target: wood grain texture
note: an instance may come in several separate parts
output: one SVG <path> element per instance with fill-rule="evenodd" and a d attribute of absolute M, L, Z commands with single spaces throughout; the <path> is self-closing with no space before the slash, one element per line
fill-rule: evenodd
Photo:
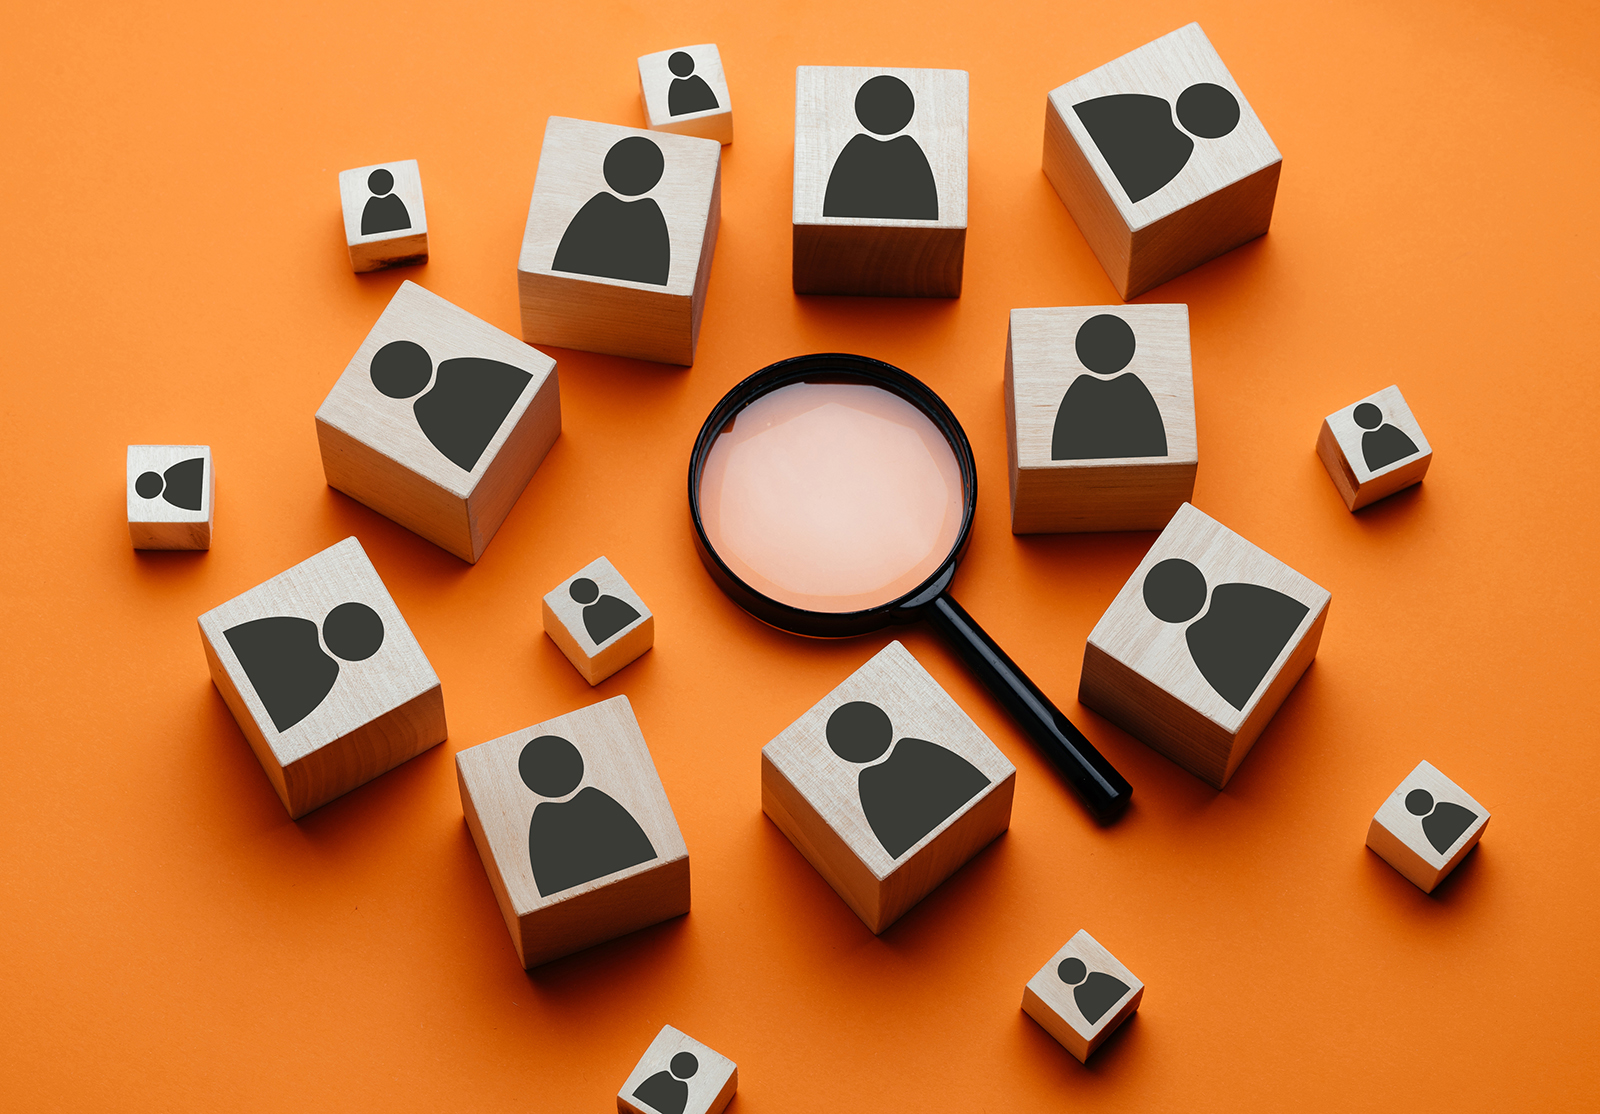
<path fill-rule="evenodd" d="M 957 297 L 961 291 L 968 212 L 968 72 L 960 70 L 799 66 L 796 71 L 796 99 L 793 204 L 793 283 L 796 293 L 934 297 Z M 919 143 L 932 171 L 939 201 L 937 221 L 827 216 L 822 213 L 829 179 L 841 152 L 855 136 L 869 134 L 855 115 L 855 94 L 868 79 L 883 74 L 896 76 L 911 88 L 916 105 L 909 124 L 894 136 L 909 135 Z"/>
<path fill-rule="evenodd" d="M 390 267 L 424 263 L 428 257 L 427 220 L 418 161 L 401 160 L 342 171 L 338 176 L 343 224 L 353 270 L 359 274 Z M 393 195 L 403 201 L 411 226 L 406 229 L 362 235 L 361 230 L 363 214 L 369 200 L 375 196 L 368 185 L 368 176 L 377 169 L 387 170 L 393 177 Z"/>
<path fill-rule="evenodd" d="M 636 659 L 653 646 L 655 626 L 653 613 L 606 557 L 601 556 L 565 580 L 541 599 L 544 630 L 591 686 L 596 685 Z M 574 599 L 568 589 L 579 577 L 593 580 L 602 596 L 619 598 L 634 608 L 639 616 L 598 645 L 588 634 L 583 617 L 585 606 Z"/>
<path fill-rule="evenodd" d="M 456 762 L 463 811 L 520 961 L 526 969 L 689 911 L 689 853 L 627 696 L 619 696 L 458 752 Z M 653 859 L 546 896 L 539 894 L 529 856 L 529 827 L 536 807 L 546 802 L 523 784 L 517 759 L 529 740 L 542 735 L 558 735 L 574 745 L 584 760 L 580 790 L 594 786 L 622 806 L 641 827 L 656 853 Z"/>
<path fill-rule="evenodd" d="M 712 140 L 552 116 L 547 124 L 519 260 L 518 277 L 524 337 L 526 341 L 688 366 L 692 365 L 720 220 L 720 144 Z M 610 192 L 602 170 L 606 154 L 616 142 L 630 135 L 647 136 L 661 149 L 665 165 L 661 180 L 644 195 L 657 201 L 668 227 L 670 250 L 668 282 L 664 285 L 554 271 L 551 265 L 565 232 L 577 212 L 597 194 Z"/>
<path fill-rule="evenodd" d="M 642 56 L 638 60 L 641 100 L 648 129 L 711 139 L 725 146 L 733 141 L 733 111 L 725 74 L 717 45 L 708 43 L 675 48 Z M 669 109 L 669 91 L 676 78 L 667 65 L 669 58 L 678 51 L 689 54 L 695 63 L 691 76 L 703 78 L 717 100 L 718 108 L 673 116 Z"/>
<path fill-rule="evenodd" d="M 1432 449 L 1398 387 L 1392 385 L 1325 417 L 1319 430 L 1317 452 L 1347 508 L 1352 512 L 1422 481 L 1431 463 Z M 1354 410 L 1362 404 L 1376 405 L 1382 413 L 1384 423 L 1394 426 L 1409 436 L 1419 451 L 1375 470 L 1367 468 L 1362 446 L 1366 431 L 1355 422 Z"/>
<path fill-rule="evenodd" d="M 1491 815 L 1488 810 L 1424 759 L 1413 769 L 1377 810 L 1369 827 L 1366 845 L 1425 893 L 1430 893 L 1459 865 L 1480 839 Z M 1413 815 L 1406 807 L 1406 796 L 1417 788 L 1428 791 L 1436 804 L 1446 802 L 1465 807 L 1477 816 L 1442 853 L 1429 842 L 1422 825 L 1424 816 Z"/>
<path fill-rule="evenodd" d="M 898 640 L 889 644 L 762 749 L 762 808 L 874 933 L 880 933 L 1009 826 L 1016 769 L 905 648 Z M 989 779 L 989 784 L 897 858 L 892 856 L 874 832 L 862 807 L 857 781 L 864 766 L 842 759 L 830 748 L 825 731 L 830 715 L 843 704 L 854 701 L 872 702 L 888 714 L 896 747 L 904 738 L 927 740 L 961 756 Z"/>
<path fill-rule="evenodd" d="M 1265 232 L 1270 222 L 1282 157 L 1197 22 L 1191 23 L 1051 91 L 1047 97 L 1043 167 L 1123 299 L 1131 298 Z M 1072 107 L 1098 97 L 1128 92 L 1159 96 L 1174 105 L 1183 90 L 1201 81 L 1218 85 L 1232 93 L 1240 105 L 1239 123 L 1229 134 L 1217 139 L 1193 137 L 1196 149 L 1173 181 L 1138 202 L 1131 201 Z"/>
<path fill-rule="evenodd" d="M 1327 591 L 1186 503 L 1182 506 L 1103 614 L 1087 639 L 1079 700 L 1215 787 L 1222 789 L 1316 654 L 1331 597 Z M 1207 610 L 1217 586 L 1233 583 L 1257 584 L 1277 590 L 1307 607 L 1307 612 L 1241 710 L 1224 699 L 1197 669 L 1185 638 L 1188 627 L 1204 618 L 1205 609 L 1191 621 L 1167 623 L 1153 615 L 1144 602 L 1143 587 L 1149 569 L 1169 558 L 1187 559 L 1200 569 L 1207 586 Z"/>
<path fill-rule="evenodd" d="M 441 683 L 357 539 L 350 537 L 199 617 L 198 623 L 211 677 L 292 818 L 297 818 L 446 739 L 447 733 Z M 299 617 L 320 624 L 335 607 L 352 601 L 371 607 L 383 623 L 383 641 L 377 652 L 363 661 L 338 660 L 338 677 L 324 700 L 303 719 L 279 733 L 225 636 L 226 631 L 248 621 L 273 616 Z"/>
<path fill-rule="evenodd" d="M 556 361 L 408 280 L 403 282 L 317 411 L 316 424 L 326 482 L 468 562 L 477 562 L 560 433 L 561 417 Z M 433 361 L 436 385 L 439 365 L 454 358 L 475 357 L 501 361 L 528 373 L 531 379 L 469 473 L 447 457 L 424 435 L 412 407 L 427 391 L 399 400 L 380 393 L 371 381 L 371 360 L 382 346 L 400 339 L 421 344 Z"/>
<path fill-rule="evenodd" d="M 126 462 L 126 494 L 128 527 L 133 548 L 149 550 L 206 550 L 210 548 L 214 521 L 215 478 L 212 455 L 209 445 L 128 445 Z M 159 494 L 145 499 L 136 489 L 136 481 L 145 471 L 161 474 L 174 465 L 198 457 L 204 460 L 199 510 L 190 510 L 174 505 Z"/>
<path fill-rule="evenodd" d="M 1142 1000 L 1144 983 L 1084 930 L 1079 930 L 1033 977 L 1024 988 L 1022 1009 L 1080 1061 L 1085 1062 L 1121 1024 L 1137 1010 Z M 1061 961 L 1074 957 L 1082 961 L 1088 972 L 1103 972 L 1119 979 L 1130 988 L 1129 992 L 1095 1023 L 1089 1021 L 1074 999 L 1074 986 L 1063 981 L 1057 972 Z"/>
<path fill-rule="evenodd" d="M 664 1025 L 626 1080 L 616 1096 L 620 1114 L 662 1114 L 657 1108 L 634 1097 L 634 1093 L 644 1081 L 662 1071 L 671 1072 L 671 1062 L 676 1055 L 686 1052 L 694 1056 L 697 1066 L 693 1073 L 683 1078 L 688 1087 L 688 1098 L 681 1114 L 718 1114 L 726 1108 L 738 1087 L 738 1066 L 726 1057 L 670 1025 Z"/>
<path fill-rule="evenodd" d="M 1017 309 L 1011 312 L 1007 340 L 1004 388 L 1013 534 L 1161 529 L 1192 495 L 1198 463 L 1187 305 L 1131 305 Z M 1104 381 L 1125 373 L 1137 375 L 1153 396 L 1165 429 L 1168 453 L 1165 457 L 1052 460 L 1054 426 L 1066 392 L 1081 375 Z M 1100 313 L 1121 317 L 1134 329 L 1136 347 L 1131 363 L 1112 375 L 1093 375 L 1079 362 L 1074 344 L 1079 326 Z"/>

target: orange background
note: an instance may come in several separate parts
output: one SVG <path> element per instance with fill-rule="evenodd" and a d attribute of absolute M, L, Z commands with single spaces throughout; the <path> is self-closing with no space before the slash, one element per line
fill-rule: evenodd
<path fill-rule="evenodd" d="M 735 1114 L 790 1110 L 1591 1110 L 1600 1079 L 1596 582 L 1599 73 L 1595 8 L 1554 4 L 1107 4 L 615 3 L 318 3 L 19 5 L 3 38 L 4 428 L 5 805 L 0 825 L 0 1107 L 18 1110 L 602 1111 L 660 1024 L 674 1023 L 740 1064 Z M 1218 794 L 1074 702 L 1085 635 L 1155 535 L 1016 537 L 1009 534 L 1000 382 L 1008 308 L 1116 302 L 1112 288 L 1039 169 L 1046 91 L 1197 17 L 1286 156 L 1271 234 L 1141 298 L 1190 304 L 1201 457 L 1195 504 L 1333 592 L 1321 654 L 1225 792 Z M 729 385 L 775 358 L 813 350 L 857 350 L 903 366 L 941 391 L 973 439 L 981 479 L 977 529 L 955 593 L 1136 786 L 1131 814 L 1098 830 L 1013 725 L 926 628 L 897 633 L 1020 769 L 1012 829 L 881 938 L 872 937 L 759 810 L 757 749 L 893 636 L 815 644 L 763 628 L 717 593 L 690 546 L 683 476 L 695 430 Z M 324 486 L 313 412 L 399 282 L 407 277 L 519 335 L 514 268 L 547 114 L 640 125 L 635 56 L 708 39 L 721 44 L 736 110 L 736 143 L 724 155 L 723 225 L 692 371 L 558 349 L 565 431 L 481 562 L 472 568 Z M 460 814 L 454 751 L 624 691 L 634 703 L 692 853 L 690 915 L 524 975 Z M 445 684 L 450 741 L 297 823 L 290 822 L 206 674 L 195 616 L 352 533 L 360 537 Z M 788 279 L 794 65 L 958 66 L 972 72 L 970 218 L 964 297 L 948 302 L 794 297 Z M 1346 513 L 1312 448 L 1322 415 L 1398 381 L 1437 452 L 1425 485 L 1356 516 Z M 1372 811 L 1424 756 L 1494 811 L 1483 844 L 1431 898 L 1362 847 Z M 1083 926 L 1149 984 L 1143 1008 L 1086 1070 L 1018 1010 L 1025 979 Z M 539 596 L 604 552 L 658 613 L 657 648 L 592 692 L 539 629 Z M 123 453 L 130 442 L 211 444 L 218 470 L 215 548 L 200 555 L 132 553 L 124 522 Z M 433 257 L 426 266 L 353 277 L 341 235 L 336 172 L 407 156 L 421 160 Z"/>

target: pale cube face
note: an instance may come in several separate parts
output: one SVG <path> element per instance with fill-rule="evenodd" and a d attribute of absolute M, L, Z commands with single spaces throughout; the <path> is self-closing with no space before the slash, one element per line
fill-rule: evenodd
<path fill-rule="evenodd" d="M 1431 447 L 1397 386 L 1390 386 L 1328 416 L 1326 421 L 1357 485 L 1365 484 L 1431 455 Z"/>
<path fill-rule="evenodd" d="M 342 171 L 338 176 L 345 233 L 349 246 L 427 234 L 427 223 L 419 167 L 416 160 L 401 160 Z"/>
<path fill-rule="evenodd" d="M 713 1108 L 738 1070 L 732 1060 L 667 1024 L 658 1034 L 620 1089 L 617 1097 L 631 1109 L 658 1114 L 664 1110 L 680 1110 L 685 1114 L 704 1114 Z"/>
<path fill-rule="evenodd" d="M 1086 1042 L 1092 1042 L 1103 1030 L 1116 1021 L 1129 1002 L 1143 992 L 1144 984 L 1127 968 L 1085 931 L 1080 930 L 1037 972 L 1027 985 L 1042 1002 Z"/>
<path fill-rule="evenodd" d="M 650 618 L 651 613 L 642 600 L 606 557 L 602 556 L 589 564 L 544 597 L 544 601 L 581 647 L 591 656 L 620 639 Z"/>
<path fill-rule="evenodd" d="M 638 59 L 641 90 L 651 127 L 657 127 L 704 118 L 731 111 L 731 100 L 718 48 L 715 44 L 698 44 L 645 55 Z"/>
<path fill-rule="evenodd" d="M 1480 833 L 1491 815 L 1488 810 L 1428 762 L 1421 761 L 1380 807 L 1373 818 L 1434 870 L 1440 870 Z"/>
<path fill-rule="evenodd" d="M 126 475 L 127 516 L 130 523 L 209 523 L 213 516 L 214 478 L 210 447 L 201 445 L 130 445 L 127 452 Z"/>

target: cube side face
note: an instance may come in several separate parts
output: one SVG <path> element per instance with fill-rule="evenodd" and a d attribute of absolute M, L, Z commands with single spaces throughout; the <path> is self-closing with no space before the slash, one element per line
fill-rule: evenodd
<path fill-rule="evenodd" d="M 447 731 L 441 685 L 436 685 L 415 698 L 383 714 L 329 744 L 284 767 L 285 802 L 294 820 L 379 776 L 445 740 Z"/>
<path fill-rule="evenodd" d="M 1056 94 L 1068 87 L 1064 86 L 1047 96 L 1043 161 L 1043 170 L 1120 296 L 1129 297 L 1129 270 L 1132 257 L 1133 232 L 1062 116 L 1070 107 L 1057 104 Z"/>
<path fill-rule="evenodd" d="M 698 44 L 641 56 L 638 60 L 641 96 L 648 127 L 653 130 L 713 139 L 724 145 L 732 143 L 733 119 L 731 100 L 718 48 L 715 44 Z M 692 69 L 683 77 L 677 76 L 669 66 L 669 59 L 681 52 L 691 57 Z M 706 103 L 707 96 L 715 102 L 711 107 L 694 107 Z M 703 87 L 694 81 L 699 78 Z"/>
<path fill-rule="evenodd" d="M 126 458 L 126 502 L 130 539 L 134 549 L 175 550 L 204 550 L 210 548 L 214 511 L 215 478 L 211 449 L 202 445 L 129 445 Z"/>
<path fill-rule="evenodd" d="M 694 359 L 694 310 L 692 297 L 636 290 L 571 276 L 548 275 L 521 271 L 518 277 L 522 328 L 527 342 L 688 367 Z"/>
<path fill-rule="evenodd" d="M 778 768 L 763 747 L 761 758 L 762 810 L 874 935 L 888 925 L 883 915 L 885 885 L 856 854 L 829 822 Z"/>
<path fill-rule="evenodd" d="M 1227 772 L 1227 757 L 1234 745 L 1237 736 L 1096 645 L 1091 639 L 1086 645 L 1079 690 L 1079 701 L 1213 787 L 1221 788 Z"/>
<path fill-rule="evenodd" d="M 622 1085 L 617 1097 L 620 1110 L 645 1114 L 661 1114 L 657 1107 L 635 1097 L 635 1092 L 650 1078 L 662 1072 L 670 1073 L 673 1057 L 687 1052 L 696 1059 L 696 1070 L 682 1081 L 687 1085 L 687 1099 L 682 1109 L 684 1114 L 716 1114 L 726 1107 L 737 1087 L 737 1065 L 726 1057 L 670 1025 L 664 1025 Z"/>
<path fill-rule="evenodd" d="M 319 418 L 315 424 L 326 484 L 468 563 L 475 561 L 472 532 L 466 499 L 414 472 L 372 445 Z"/>
<path fill-rule="evenodd" d="M 595 685 L 634 660 L 653 645 L 654 615 L 607 558 L 600 556 L 543 597 L 542 608 L 545 630 L 589 683 Z M 575 591 L 574 585 L 581 580 L 590 582 Z M 589 602 L 578 602 L 581 595 Z"/>
<path fill-rule="evenodd" d="M 417 160 L 401 160 L 342 171 L 339 176 L 342 218 L 353 269 L 357 272 L 424 262 L 428 256 L 426 212 Z M 380 194 L 374 187 L 373 176 L 378 170 L 388 174 L 390 188 Z M 375 185 L 384 185 L 380 176 Z"/>
<path fill-rule="evenodd" d="M 960 297 L 963 282 L 966 229 L 890 227 L 867 225 L 794 225 L 792 285 L 796 293 L 899 297 Z"/>
<path fill-rule="evenodd" d="M 1416 885 L 1428 893 L 1461 862 L 1478 841 L 1491 816 L 1488 810 L 1425 760 L 1416 766 L 1376 811 L 1369 832 L 1367 844 Z M 1412 798 L 1413 793 L 1423 795 L 1420 800 Z"/>
<path fill-rule="evenodd" d="M 480 558 L 561 434 L 562 422 L 558 374 L 553 366 L 521 415 L 511 427 L 503 444 L 487 468 L 466 504 L 471 556 L 473 562 Z"/>
<path fill-rule="evenodd" d="M 1431 462 L 1432 449 L 1398 387 L 1392 385 L 1327 416 L 1322 427 L 1327 433 L 1319 435 L 1318 451 L 1349 509 L 1353 511 L 1421 481 Z M 1367 426 L 1356 420 L 1359 411 Z"/>
<path fill-rule="evenodd" d="M 1132 233 L 1129 271 L 1123 298 L 1133 298 L 1268 232 L 1282 163 L 1274 163 L 1154 223 Z"/>
<path fill-rule="evenodd" d="M 925 846 L 909 854 L 905 861 L 884 880 L 877 926 L 872 926 L 875 933 L 881 933 L 966 864 L 1009 828 L 1014 799 L 1015 773 L 996 783 L 953 823 L 940 832 Z"/>
<path fill-rule="evenodd" d="M 1024 1009 L 1083 1062 L 1139 1007 L 1145 984 L 1085 931 L 1080 930 L 1032 977 L 1025 988 Z M 1076 960 L 1076 969 L 1064 973 L 1077 979 L 1072 983 L 1063 980 L 1062 963 Z"/>

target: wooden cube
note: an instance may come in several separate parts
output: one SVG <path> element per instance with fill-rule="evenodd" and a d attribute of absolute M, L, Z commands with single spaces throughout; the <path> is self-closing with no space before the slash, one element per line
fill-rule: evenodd
<path fill-rule="evenodd" d="M 201 445 L 128 445 L 126 463 L 126 492 L 128 525 L 133 548 L 151 550 L 206 550 L 210 549 L 214 510 L 214 474 L 210 447 Z"/>
<path fill-rule="evenodd" d="M 649 129 L 710 139 L 727 146 L 733 139 L 733 119 L 731 101 L 718 47 L 714 44 L 699 44 L 646 55 L 638 59 L 641 99 Z"/>
<path fill-rule="evenodd" d="M 620 1114 L 719 1114 L 730 1102 L 737 1088 L 737 1066 L 730 1060 L 671 1026 L 665 1024 L 618 1092 L 617 1101 Z"/>
<path fill-rule="evenodd" d="M 338 175 L 344 226 L 352 267 L 358 273 L 428 261 L 427 221 L 417 160 L 403 160 L 343 171 Z"/>
<path fill-rule="evenodd" d="M 199 617 L 200 632 L 212 678 L 292 818 L 297 818 L 445 740 L 447 733 L 441 683 L 357 539 L 352 536 Z"/>
<path fill-rule="evenodd" d="M 1085 931 L 1079 930 L 1026 984 L 1021 1008 L 1082 1063 L 1116 1030 L 1139 1007 L 1145 985 Z"/>
<path fill-rule="evenodd" d="M 1080 701 L 1220 790 L 1227 782 L 1316 654 L 1331 597 L 1325 590 L 1185 502 L 1094 627 L 1087 641 L 1079 691 Z"/>
<path fill-rule="evenodd" d="M 477 562 L 561 431 L 558 376 L 552 359 L 410 281 L 404 281 L 317 411 L 317 431 L 327 483 L 468 562 Z"/>
<path fill-rule="evenodd" d="M 692 365 L 720 220 L 720 145 L 717 141 L 552 116 L 548 120 L 521 251 L 518 272 L 523 331 L 530 342 L 682 365 Z"/>
<path fill-rule="evenodd" d="M 762 809 L 875 935 L 884 930 L 1009 826 L 1015 783 L 1015 768 L 899 641 L 893 641 L 762 749 Z"/>
<path fill-rule="evenodd" d="M 1377 810 L 1368 829 L 1366 845 L 1425 893 L 1431 893 L 1460 863 L 1477 844 L 1491 816 L 1488 810 L 1425 760 L 1419 763 Z"/>
<path fill-rule="evenodd" d="M 802 66 L 797 68 L 793 200 L 793 286 L 796 293 L 952 297 L 961 294 L 967 224 L 968 72 L 959 70 Z"/>
<path fill-rule="evenodd" d="M 1316 450 L 1346 505 L 1352 512 L 1421 481 L 1431 462 L 1431 447 L 1397 386 L 1392 385 L 1358 402 L 1327 416 L 1320 427 Z"/>
<path fill-rule="evenodd" d="M 1192 495 L 1198 463 L 1187 307 L 1180 304 L 1013 309 L 1006 349 L 1005 398 L 1013 533 L 1034 533 L 1161 529 Z"/>
<path fill-rule="evenodd" d="M 596 685 L 636 659 L 653 645 L 654 616 L 608 559 L 602 555 L 542 598 L 543 629 L 590 685 Z"/>
<path fill-rule="evenodd" d="M 1051 91 L 1047 96 L 1043 168 L 1122 298 L 1130 299 L 1268 231 L 1281 167 L 1280 153 L 1198 24 L 1192 23 Z"/>
<path fill-rule="evenodd" d="M 619 696 L 459 752 L 455 760 L 464 813 L 521 963 L 529 968 L 688 912 L 690 892 L 689 854 L 627 697 Z"/>

